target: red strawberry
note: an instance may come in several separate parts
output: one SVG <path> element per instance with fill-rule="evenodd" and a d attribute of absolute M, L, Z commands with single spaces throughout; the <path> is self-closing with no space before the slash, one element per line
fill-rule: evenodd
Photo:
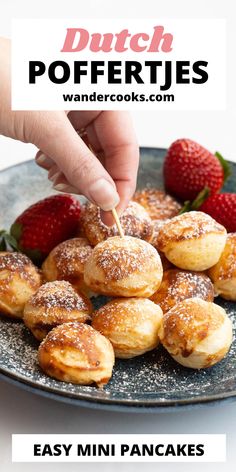
<path fill-rule="evenodd" d="M 74 236 L 77 228 L 80 214 L 80 204 L 73 196 L 66 194 L 52 196 L 37 202 L 24 211 L 15 221 L 12 225 L 10 231 L 11 236 L 17 239 L 18 249 L 28 255 L 34 262 L 39 263 L 44 259 L 55 246 L 61 242 Z"/>
<path fill-rule="evenodd" d="M 228 232 L 236 232 L 236 194 L 232 193 L 223 193 L 221 194 L 216 194 L 211 196 L 207 198 L 204 202 L 199 208 L 199 210 L 204 212 L 208 214 L 221 224 L 226 228 Z"/>
<path fill-rule="evenodd" d="M 189 139 L 180 139 L 172 143 L 165 158 L 164 165 L 164 179 L 166 190 L 181 200 L 193 200 L 204 187 L 209 187 L 211 194 L 217 193 L 221 188 L 225 180 L 229 173 L 229 167 L 220 154 L 214 155 L 197 143 Z"/>

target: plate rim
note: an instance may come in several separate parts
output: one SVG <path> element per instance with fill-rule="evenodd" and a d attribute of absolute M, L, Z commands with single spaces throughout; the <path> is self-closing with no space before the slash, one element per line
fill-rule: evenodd
<path fill-rule="evenodd" d="M 0 368 L 0 379 L 17 387 L 40 396 L 58 401 L 64 403 L 73 405 L 78 407 L 96 409 L 108 411 L 140 413 L 161 413 L 176 412 L 189 410 L 193 408 L 200 408 L 225 404 L 226 403 L 234 403 L 236 400 L 236 391 L 233 391 L 232 394 L 225 394 L 220 397 L 216 395 L 205 397 L 191 399 L 191 401 L 185 400 L 175 401 L 171 400 L 156 404 L 155 400 L 147 404 L 146 400 L 144 404 L 135 404 L 135 402 L 127 403 L 116 400 L 112 402 L 101 399 L 85 398 L 84 394 L 81 394 L 81 398 L 72 394 L 68 395 L 53 390 L 27 381 L 21 380 L 13 375 L 6 375 Z"/>

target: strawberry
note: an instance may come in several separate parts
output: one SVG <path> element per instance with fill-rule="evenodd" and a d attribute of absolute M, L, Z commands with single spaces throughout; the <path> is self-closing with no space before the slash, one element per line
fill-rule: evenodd
<path fill-rule="evenodd" d="M 217 193 L 222 188 L 223 184 L 230 172 L 228 164 L 219 153 L 213 154 L 195 142 L 189 139 L 180 139 L 171 144 L 164 161 L 164 177 L 165 187 L 167 191 L 182 200 L 193 200 L 203 188 L 208 187 L 211 194 Z"/>
<path fill-rule="evenodd" d="M 52 196 L 39 201 L 28 208 L 18 217 L 12 225 L 10 231 L 10 237 L 16 239 L 18 250 L 26 254 L 37 264 L 41 263 L 53 248 L 61 242 L 74 236 L 77 228 L 80 215 L 80 204 L 75 198 L 68 194 L 61 194 Z M 15 249 L 16 247 L 12 244 L 10 240 L 6 238 L 6 241 Z"/>
<path fill-rule="evenodd" d="M 198 209 L 208 214 L 221 224 L 226 228 L 228 232 L 236 232 L 236 193 L 222 193 L 220 194 L 216 194 L 211 196 L 207 198 L 204 202 Z"/>

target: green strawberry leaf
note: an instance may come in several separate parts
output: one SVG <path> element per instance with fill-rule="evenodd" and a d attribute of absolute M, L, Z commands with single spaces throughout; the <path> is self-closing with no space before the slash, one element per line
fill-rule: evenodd
<path fill-rule="evenodd" d="M 191 201 L 189 200 L 187 201 L 185 201 L 184 204 L 180 210 L 178 214 L 179 215 L 183 214 L 183 213 L 191 211 Z"/>
<path fill-rule="evenodd" d="M 21 227 L 23 226 L 17 223 L 14 223 L 11 228 L 11 234 L 7 233 L 8 232 L 4 230 L 0 230 L 0 251 L 5 251 L 11 249 L 11 250 L 21 252 L 27 255 L 35 264 L 39 265 L 43 262 L 44 258 L 40 250 L 36 249 L 28 249 L 21 246 L 13 235 L 17 236 L 18 238 L 21 233 Z"/>
<path fill-rule="evenodd" d="M 38 249 L 32 249 L 24 248 L 20 247 L 21 252 L 22 252 L 28 256 L 36 265 L 40 266 L 44 259 L 44 258 L 40 250 Z"/>
<path fill-rule="evenodd" d="M 18 246 L 17 242 L 7 231 L 3 230 L 1 230 L 0 233 L 0 250 L 3 251 L 4 251 L 10 248 L 16 251 L 18 251 Z"/>
<path fill-rule="evenodd" d="M 215 155 L 219 161 L 223 169 L 224 175 L 224 184 L 228 178 L 232 173 L 232 170 L 230 165 L 229 164 L 223 157 L 219 152 L 215 152 Z"/>
<path fill-rule="evenodd" d="M 204 188 L 204 189 L 200 191 L 196 198 L 191 202 L 192 201 L 185 201 L 183 207 L 180 209 L 179 214 L 180 215 L 186 212 L 198 210 L 198 209 L 209 196 L 210 194 L 210 189 L 207 187 Z"/>
<path fill-rule="evenodd" d="M 3 236 L 0 240 L 0 251 L 6 251 L 6 244 L 5 239 Z"/>
<path fill-rule="evenodd" d="M 201 190 L 195 199 L 192 203 L 191 208 L 193 210 L 197 210 L 209 196 L 210 194 L 210 189 L 207 187 L 205 187 L 202 191 Z"/>
<path fill-rule="evenodd" d="M 14 223 L 13 223 L 10 229 L 10 235 L 14 238 L 15 238 L 16 241 L 19 241 L 22 233 L 22 224 L 16 222 Z"/>
<path fill-rule="evenodd" d="M 12 248 L 16 251 L 19 251 L 17 242 L 13 236 L 7 233 L 6 232 L 5 239 L 6 243 Z"/>

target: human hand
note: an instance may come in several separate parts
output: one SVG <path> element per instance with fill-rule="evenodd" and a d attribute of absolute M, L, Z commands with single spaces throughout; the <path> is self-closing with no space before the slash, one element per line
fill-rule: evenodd
<path fill-rule="evenodd" d="M 118 212 L 122 212 L 127 205 L 135 189 L 139 158 L 138 147 L 130 117 L 126 112 L 114 111 L 73 111 L 69 112 L 57 111 L 11 111 L 10 72 L 10 40 L 0 39 L 0 81 L 2 85 L 0 89 L 0 133 L 15 139 L 34 144 L 41 150 L 36 157 L 37 164 L 46 169 L 55 189 L 67 192 L 83 194 L 91 201 L 101 207 L 102 210 L 107 211 L 117 207 Z M 90 144 L 96 156 L 93 153 L 81 138 L 78 133 L 81 129 L 85 129 Z M 109 224 L 113 222 L 110 216 L 102 214 L 104 221 Z"/>
<path fill-rule="evenodd" d="M 65 118 L 63 129 L 68 128 L 68 139 L 62 129 L 57 145 L 53 144 L 53 148 L 49 150 L 46 140 L 40 143 L 40 147 L 49 158 L 39 152 L 36 158 L 36 162 L 49 171 L 49 178 L 53 183 L 54 189 L 74 193 L 81 193 L 104 210 L 110 210 L 118 205 L 117 212 L 123 212 L 135 190 L 139 156 L 138 148 L 129 115 L 125 112 L 71 111 Z M 85 142 L 89 142 L 95 154 L 95 156 L 81 138 L 74 130 L 86 130 Z M 109 224 L 114 222 L 109 215 L 103 213 L 103 220 Z"/>

